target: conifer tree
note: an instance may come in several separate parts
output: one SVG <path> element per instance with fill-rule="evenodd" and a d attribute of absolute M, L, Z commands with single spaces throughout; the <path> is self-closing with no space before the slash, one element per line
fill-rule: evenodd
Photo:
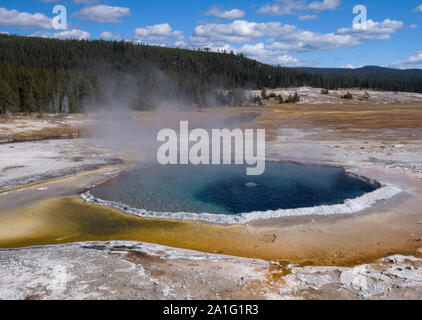
<path fill-rule="evenodd" d="M 4 80 L 0 79 L 0 114 L 4 116 L 7 112 L 11 112 L 13 113 L 19 111 L 19 100 L 15 93 L 13 91 L 9 86 Z"/>

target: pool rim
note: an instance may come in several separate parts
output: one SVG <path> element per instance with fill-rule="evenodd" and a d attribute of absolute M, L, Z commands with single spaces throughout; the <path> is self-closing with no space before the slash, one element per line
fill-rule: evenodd
<path fill-rule="evenodd" d="M 113 208 L 128 214 L 143 218 L 149 218 L 165 220 L 188 221 L 200 221 L 219 224 L 234 225 L 238 224 L 245 225 L 254 220 L 268 220 L 278 218 L 297 216 L 323 216 L 353 214 L 362 211 L 371 207 L 380 201 L 390 199 L 400 194 L 402 190 L 391 184 L 384 184 L 377 180 L 352 172 L 344 166 L 331 164 L 312 162 L 304 162 L 284 160 L 276 160 L 272 159 L 267 162 L 291 163 L 302 165 L 310 165 L 343 169 L 344 173 L 366 181 L 376 185 L 376 190 L 366 193 L 356 198 L 346 199 L 342 204 L 327 205 L 323 205 L 311 207 L 288 209 L 282 209 L 262 211 L 255 211 L 236 214 L 201 213 L 183 212 L 158 212 L 139 208 L 135 208 L 121 202 L 101 199 L 94 196 L 90 193 L 92 189 L 99 185 L 115 178 L 122 173 L 150 168 L 151 166 L 146 166 L 139 168 L 132 166 L 121 171 L 112 177 L 104 180 L 90 187 L 89 190 L 81 194 L 80 198 L 88 203 Z M 158 166 L 158 164 L 154 164 L 153 166 Z"/>

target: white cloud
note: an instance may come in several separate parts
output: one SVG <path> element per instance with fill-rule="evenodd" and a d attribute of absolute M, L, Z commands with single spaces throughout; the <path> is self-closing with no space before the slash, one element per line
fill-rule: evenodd
<path fill-rule="evenodd" d="M 341 68 L 348 69 L 356 69 L 364 67 L 362 66 L 355 66 L 351 64 L 345 66 L 341 66 Z"/>
<path fill-rule="evenodd" d="M 418 25 L 416 24 L 412 24 L 408 27 L 411 29 L 415 29 L 418 28 Z"/>
<path fill-rule="evenodd" d="M 167 22 L 163 24 L 159 24 L 151 26 L 147 26 L 135 29 L 134 34 L 135 39 L 139 41 L 156 43 L 159 42 L 167 44 L 173 41 L 175 45 L 182 45 L 181 40 L 183 40 L 183 31 L 173 30 Z"/>
<path fill-rule="evenodd" d="M 304 16 L 299 16 L 299 20 L 303 21 L 307 21 L 316 20 L 318 17 L 315 15 L 302 15 Z"/>
<path fill-rule="evenodd" d="M 360 23 L 354 24 L 352 28 L 342 28 L 337 31 L 337 35 L 349 35 L 361 42 L 363 41 L 377 39 L 389 39 L 394 32 L 403 27 L 403 22 L 394 20 L 387 19 L 382 22 L 375 22 L 371 20 L 367 20 L 366 24 L 364 23 Z"/>
<path fill-rule="evenodd" d="M 308 61 L 302 61 L 297 58 L 287 54 L 281 53 L 277 48 L 273 48 L 264 44 L 265 43 L 259 42 L 261 43 L 250 44 L 246 44 L 239 48 L 234 50 L 234 51 L 243 53 L 250 58 L 269 63 L 274 64 L 291 67 L 308 66 L 312 65 L 312 63 Z"/>
<path fill-rule="evenodd" d="M 74 30 L 68 30 L 53 34 L 53 37 L 61 39 L 71 39 L 84 40 L 88 40 L 90 37 L 90 33 L 87 32 L 82 30 L 72 29 Z"/>
<path fill-rule="evenodd" d="M 302 61 L 294 57 L 287 55 L 283 55 L 277 57 L 274 63 L 276 63 L 283 66 L 290 67 L 297 67 L 310 66 L 313 64 L 309 62 Z"/>
<path fill-rule="evenodd" d="M 269 50 L 267 50 L 264 43 L 257 43 L 253 44 L 246 44 L 238 50 L 245 54 L 252 57 L 267 57 L 273 55 Z"/>
<path fill-rule="evenodd" d="M 4 8 L 0 8 L 0 26 L 14 27 L 30 29 L 52 29 L 52 19 L 40 13 L 33 13 L 35 14 L 24 12 L 20 12 L 16 10 L 9 10 Z"/>
<path fill-rule="evenodd" d="M 72 29 L 73 30 L 68 30 L 56 33 L 51 33 L 42 31 L 34 33 L 32 36 L 35 37 L 50 38 L 54 38 L 66 40 L 70 39 L 83 40 L 87 40 L 89 39 L 91 35 L 87 32 L 82 30 Z"/>
<path fill-rule="evenodd" d="M 256 39 L 268 36 L 276 36 L 286 34 L 295 31 L 297 27 L 277 22 L 260 23 L 254 22 L 250 22 L 243 20 L 237 20 L 227 24 L 219 24 L 215 23 L 202 25 L 196 27 L 193 32 L 193 36 L 198 39 L 205 39 L 215 41 L 238 42 L 250 42 Z"/>
<path fill-rule="evenodd" d="M 422 66 L 422 50 L 419 50 L 415 56 L 411 56 L 407 59 L 403 60 L 400 60 L 392 62 L 390 66 L 393 67 L 402 69 L 409 68 L 414 68 L 418 66 Z"/>
<path fill-rule="evenodd" d="M 366 28 L 361 24 L 356 24 L 351 28 L 341 28 L 337 32 L 324 34 L 300 29 L 295 26 L 276 22 L 259 23 L 242 20 L 237 20 L 227 24 L 209 24 L 197 26 L 194 30 L 192 40 L 197 43 L 216 42 L 228 42 L 241 43 L 252 42 L 270 37 L 276 37 L 266 46 L 270 46 L 286 53 L 291 52 L 309 52 L 322 51 L 348 47 L 358 45 L 366 41 L 378 39 L 388 39 L 395 31 L 403 26 L 402 22 L 388 19 L 382 22 L 367 21 Z"/>
<path fill-rule="evenodd" d="M 272 49 L 262 42 L 257 43 L 248 44 L 238 47 L 234 47 L 226 43 L 219 43 L 215 44 L 211 43 L 205 44 L 201 47 L 207 47 L 210 51 L 219 52 L 225 52 L 227 53 L 232 51 L 235 53 L 241 53 L 249 58 L 257 60 L 266 63 L 291 67 L 295 67 L 308 66 L 314 65 L 314 62 L 306 61 L 299 60 L 299 59 L 290 55 L 284 53 L 280 53 L 277 49 Z"/>
<path fill-rule="evenodd" d="M 261 7 L 257 12 L 261 14 L 276 15 L 276 16 L 283 15 L 291 15 L 298 14 L 298 12 L 309 10 L 317 11 L 332 10 L 336 9 L 341 3 L 341 0 L 333 0 L 313 1 L 308 4 L 306 0 L 276 0 L 276 3 L 268 4 Z"/>
<path fill-rule="evenodd" d="M 241 18 L 245 16 L 245 11 L 244 11 L 237 9 L 227 10 L 223 10 L 217 7 L 212 7 L 211 9 L 204 13 L 204 15 L 209 16 L 215 16 L 221 19 L 223 19 L 228 20 Z"/>
<path fill-rule="evenodd" d="M 120 23 L 122 22 L 121 18 L 127 16 L 131 14 L 130 8 L 123 7 L 103 5 L 97 5 L 93 6 L 86 7 L 75 13 L 73 16 L 78 19 L 91 21 L 99 23 Z"/>
<path fill-rule="evenodd" d="M 317 11 L 329 10 L 333 10 L 335 9 L 340 5 L 341 1 L 342 0 L 323 0 L 322 2 L 318 1 L 311 2 L 308 6 L 308 8 Z"/>
<path fill-rule="evenodd" d="M 271 4 L 267 4 L 262 7 L 258 9 L 258 13 L 262 14 L 277 15 L 286 15 L 295 14 L 298 12 L 296 11 L 301 11 L 306 9 L 306 1 L 302 0 L 277 0 L 278 3 Z"/>
<path fill-rule="evenodd" d="M 0 33 L 0 34 L 7 35 L 9 35 L 9 32 L 5 32 L 3 31 L 1 32 Z"/>
<path fill-rule="evenodd" d="M 422 4 L 421 4 L 415 8 L 414 11 L 415 12 L 422 12 Z"/>
<path fill-rule="evenodd" d="M 102 39 L 109 40 L 119 40 L 123 37 L 121 35 L 112 33 L 113 32 L 104 31 L 98 36 Z"/>
<path fill-rule="evenodd" d="M 264 62 L 289 66 L 310 66 L 316 63 L 312 61 L 303 61 L 291 55 L 292 52 L 313 52 L 331 50 L 358 45 L 367 41 L 378 39 L 388 39 L 397 30 L 403 26 L 402 22 L 387 19 L 381 22 L 367 21 L 366 28 L 362 25 L 357 24 L 350 28 L 342 28 L 330 33 L 318 33 L 301 29 L 293 25 L 282 24 L 281 22 L 273 22 L 261 23 L 238 20 L 228 23 L 212 23 L 197 26 L 194 30 L 193 36 L 186 41 L 191 47 L 207 47 L 214 51 L 232 51 L 242 53 L 251 58 Z"/>

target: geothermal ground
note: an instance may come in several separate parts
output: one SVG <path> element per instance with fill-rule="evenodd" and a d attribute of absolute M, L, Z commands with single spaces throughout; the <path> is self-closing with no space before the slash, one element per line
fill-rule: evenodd
<path fill-rule="evenodd" d="M 390 199 L 377 202 L 374 206 L 353 214 L 323 216 L 307 215 L 266 220 L 253 220 L 244 225 L 218 225 L 197 221 L 181 221 L 133 217 L 118 210 L 84 202 L 79 196 L 93 185 L 112 177 L 139 160 L 139 146 L 126 146 L 120 149 L 91 133 L 92 139 L 87 134 L 87 124 L 92 131 L 105 124 L 97 119 L 78 116 L 60 119 L 13 118 L 0 120 L 0 136 L 4 143 L 0 146 L 0 247 L 5 249 L 0 251 L 0 298 L 5 299 L 422 299 L 422 103 L 422 95 L 369 92 L 371 101 L 362 101 L 354 91 L 355 101 L 345 101 L 333 93 L 328 97 L 333 103 L 320 99 L 317 89 L 302 88 L 304 100 L 300 105 L 281 105 L 269 100 L 263 108 L 224 108 L 167 115 L 164 127 L 177 127 L 177 120 L 188 120 L 202 128 L 212 119 L 217 123 L 229 126 L 267 128 L 267 156 L 274 160 L 284 160 L 344 166 L 347 170 L 379 181 L 383 184 L 399 188 L 402 192 Z M 163 124 L 163 116 L 152 113 L 137 113 L 130 116 L 130 127 L 136 122 L 141 127 Z M 129 127 L 123 123 L 106 124 L 108 128 Z M 76 132 L 72 139 L 56 140 L 63 137 Z M 135 154 L 127 151 L 137 147 Z"/>

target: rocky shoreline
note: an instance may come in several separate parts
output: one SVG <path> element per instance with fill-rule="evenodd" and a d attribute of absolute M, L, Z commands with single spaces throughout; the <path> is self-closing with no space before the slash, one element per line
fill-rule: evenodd
<path fill-rule="evenodd" d="M 171 299 L 313 299 L 422 299 L 422 259 L 397 255 L 384 258 L 374 263 L 349 268 L 341 267 L 312 267 L 286 266 L 287 274 L 280 278 L 275 262 L 203 253 L 143 243 L 134 242 L 112 241 L 114 242 L 91 242 L 0 251 L 0 299 L 64 299 L 68 300 L 81 299 L 126 299 L 130 300 Z"/>

